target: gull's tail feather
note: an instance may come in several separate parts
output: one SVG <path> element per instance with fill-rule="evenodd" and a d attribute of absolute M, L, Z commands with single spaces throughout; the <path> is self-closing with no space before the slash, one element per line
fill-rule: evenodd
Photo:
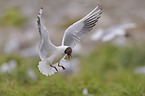
<path fill-rule="evenodd" d="M 49 65 L 51 64 L 48 64 L 48 62 L 44 60 L 42 61 L 40 61 L 38 67 L 41 73 L 44 75 L 48 76 L 49 75 L 50 76 L 54 74 L 56 72 L 57 72 L 54 68 Z"/>

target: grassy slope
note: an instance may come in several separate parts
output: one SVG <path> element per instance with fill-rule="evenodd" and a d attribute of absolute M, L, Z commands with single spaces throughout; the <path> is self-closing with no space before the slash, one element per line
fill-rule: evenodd
<path fill-rule="evenodd" d="M 78 75 L 70 76 L 62 76 L 57 73 L 50 77 L 43 76 L 39 71 L 37 67 L 39 59 L 37 58 L 33 59 L 19 58 L 19 56 L 0 56 L 0 64 L 3 62 L 7 61 L 10 59 L 16 59 L 18 63 L 17 71 L 16 69 L 13 73 L 14 74 L 1 74 L 0 72 L 0 96 L 83 96 L 82 91 L 83 88 L 87 88 L 89 92 L 89 94 L 94 94 L 94 96 L 143 96 L 144 93 L 145 95 L 145 76 L 141 75 L 137 75 L 133 73 L 134 66 L 135 67 L 141 65 L 145 65 L 145 55 L 143 50 L 127 48 L 119 48 L 109 45 L 104 45 L 99 48 L 93 51 L 91 55 L 85 58 L 80 59 L 82 60 L 82 61 L 80 65 L 81 66 L 81 70 Z M 27 75 L 26 71 L 28 67 L 32 68 L 36 73 L 37 75 L 37 79 L 36 81 L 32 81 Z"/>

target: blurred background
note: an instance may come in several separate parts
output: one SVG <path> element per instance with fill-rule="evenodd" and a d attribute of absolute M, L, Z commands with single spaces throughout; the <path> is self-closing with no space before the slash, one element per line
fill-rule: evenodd
<path fill-rule="evenodd" d="M 145 94 L 145 43 L 144 45 L 145 37 L 145 5 L 145 0 L 77 0 L 18 0 L 0 0 L 0 96 L 14 96 L 18 95 L 23 96 L 87 96 L 144 96 Z M 40 38 L 37 26 L 37 16 L 40 8 L 43 7 L 42 21 L 48 30 L 50 38 L 53 44 L 60 45 L 65 29 L 72 24 L 86 15 L 97 6 L 98 3 L 102 7 L 103 11 L 102 17 L 99 20 L 93 30 L 82 39 L 80 43 L 77 47 L 75 51 L 72 59 L 71 64 L 65 72 L 60 72 L 56 73 L 50 77 L 44 76 L 40 73 L 37 66 L 40 60 L 37 49 Z M 111 38 L 109 39 L 105 39 L 105 42 L 103 38 Z M 105 35 L 98 35 L 103 33 Z"/>

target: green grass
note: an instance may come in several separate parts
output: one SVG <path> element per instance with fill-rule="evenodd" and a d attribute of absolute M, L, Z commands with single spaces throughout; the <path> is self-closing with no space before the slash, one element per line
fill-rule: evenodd
<path fill-rule="evenodd" d="M 93 51 L 88 57 L 82 58 L 81 57 L 81 62 L 80 66 L 81 68 L 80 72 L 76 75 L 70 76 L 63 76 L 57 73 L 53 75 L 50 77 L 45 76 L 40 73 L 37 67 L 39 60 L 38 58 L 33 58 L 29 59 L 25 58 L 20 58 L 19 56 L 13 55 L 9 56 L 5 56 L 1 55 L 0 58 L 0 64 L 7 61 L 11 59 L 15 59 L 18 63 L 18 65 L 17 70 L 16 70 L 11 74 L 4 74 L 0 73 L 0 96 L 83 96 L 82 91 L 83 88 L 87 88 L 89 93 L 89 94 L 93 94 L 95 96 L 144 96 L 145 92 L 145 77 L 144 75 L 140 75 L 134 74 L 133 70 L 136 66 L 145 65 L 145 57 L 144 50 L 140 48 L 122 48 L 124 47 L 119 48 L 111 45 L 103 45 Z M 31 68 L 36 72 L 37 76 L 37 80 L 35 81 L 31 80 L 27 75 L 26 69 Z"/>

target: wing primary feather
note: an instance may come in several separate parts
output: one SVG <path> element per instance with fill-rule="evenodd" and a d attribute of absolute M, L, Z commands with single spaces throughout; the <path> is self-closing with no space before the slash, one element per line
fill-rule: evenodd
<path fill-rule="evenodd" d="M 90 21 L 96 19 L 96 18 L 99 19 L 98 16 L 99 18 L 102 13 L 103 12 L 101 12 L 98 14 L 97 14 L 90 18 L 86 19 L 86 21 Z"/>
<path fill-rule="evenodd" d="M 89 16 L 95 12 L 95 9 L 96 11 L 99 7 L 99 5 L 97 5 L 96 8 L 93 9 L 89 14 L 84 17 L 84 19 L 88 18 L 88 16 Z"/>
<path fill-rule="evenodd" d="M 89 20 L 94 18 L 92 17 L 96 17 L 102 14 L 102 10 L 99 10 L 97 11 L 93 14 L 89 16 L 86 20 Z"/>
<path fill-rule="evenodd" d="M 93 20 L 92 20 L 88 22 L 85 22 L 86 25 L 90 25 L 97 22 L 99 20 L 97 19 Z"/>

